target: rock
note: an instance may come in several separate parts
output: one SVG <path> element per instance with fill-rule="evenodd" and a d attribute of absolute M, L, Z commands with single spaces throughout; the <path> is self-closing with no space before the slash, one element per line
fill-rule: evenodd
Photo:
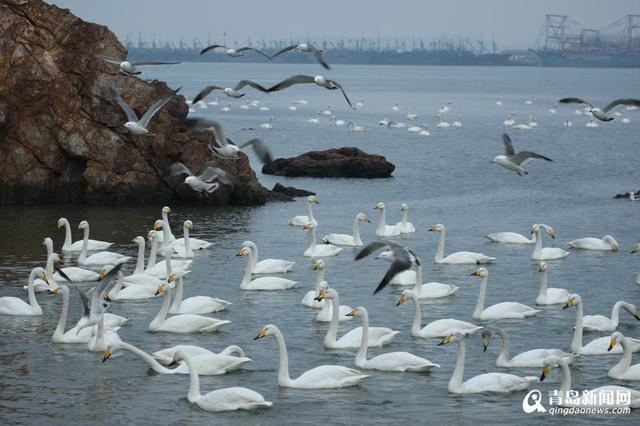
<path fill-rule="evenodd" d="M 633 192 L 633 191 L 615 194 L 614 199 L 618 199 L 622 198 L 626 199 L 630 199 L 633 194 L 634 198 L 639 197 L 640 195 L 640 189 L 639 191 Z"/>
<path fill-rule="evenodd" d="M 290 186 L 285 186 L 277 182 L 272 189 L 272 192 L 284 194 L 290 197 L 302 197 L 307 196 L 314 195 L 317 193 L 297 188 Z"/>
<path fill-rule="evenodd" d="M 38 0 L 27 1 L 0 1 L 0 57 L 5 59 L 0 62 L 0 204 L 17 203 L 85 203 L 105 204 L 182 202 L 218 205 L 233 204 L 247 205 L 264 204 L 271 193 L 259 183 L 245 155 L 241 154 L 239 160 L 215 160 L 216 166 L 236 175 L 241 183 L 233 188 L 223 185 L 206 199 L 183 184 L 184 178 L 170 177 L 165 173 L 173 162 L 182 161 L 195 173 L 201 171 L 208 156 L 207 145 L 212 139 L 211 133 L 186 129 L 179 123 L 189 112 L 183 96 L 175 96 L 151 121 L 150 130 L 158 136 L 134 136 L 124 129 L 125 116 L 109 94 L 109 87 L 116 88 L 139 115 L 158 99 L 171 93 L 171 89 L 162 81 L 149 82 L 120 73 L 117 67 L 93 56 L 102 55 L 125 58 L 127 52 L 108 28 L 81 20 L 68 11 Z"/>
<path fill-rule="evenodd" d="M 396 166 L 389 162 L 383 156 L 368 154 L 355 147 L 347 147 L 320 151 L 312 151 L 293 158 L 281 158 L 263 166 L 262 173 L 290 177 L 341 177 L 364 178 L 383 178 L 390 177 Z"/>

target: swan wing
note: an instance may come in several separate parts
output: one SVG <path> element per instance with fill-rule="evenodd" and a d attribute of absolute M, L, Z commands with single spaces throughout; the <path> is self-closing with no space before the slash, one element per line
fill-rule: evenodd
<path fill-rule="evenodd" d="M 326 388 L 332 388 L 355 385 L 354 379 L 359 379 L 359 381 L 367 377 L 358 370 L 336 365 L 323 365 L 311 369 L 303 373 L 297 378 L 293 380 L 295 387 Z"/>
<path fill-rule="evenodd" d="M 532 376 L 522 377 L 511 374 L 499 373 L 493 372 L 479 375 L 472 378 L 463 383 L 463 388 L 470 392 L 510 392 L 527 389 L 530 385 L 539 381 L 538 377 Z"/>

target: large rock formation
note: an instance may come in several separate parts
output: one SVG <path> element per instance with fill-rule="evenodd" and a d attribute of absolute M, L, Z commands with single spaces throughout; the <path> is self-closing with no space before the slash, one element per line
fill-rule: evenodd
<path fill-rule="evenodd" d="M 216 161 L 218 166 L 238 176 L 242 183 L 234 188 L 223 186 L 205 199 L 183 184 L 183 178 L 165 176 L 171 162 L 182 161 L 196 173 L 202 169 L 208 157 L 207 143 L 212 139 L 210 133 L 190 131 L 179 124 L 179 120 L 187 116 L 188 108 L 182 96 L 176 96 L 151 120 L 150 129 L 157 136 L 133 136 L 123 126 L 126 117 L 109 94 L 109 87 L 116 88 L 139 116 L 156 100 L 172 92 L 163 81 L 148 82 L 119 73 L 118 67 L 96 58 L 97 54 L 125 59 L 127 52 L 108 28 L 81 20 L 69 12 L 38 0 L 0 0 L 0 144 L 0 204 L 15 203 L 162 203 L 171 201 L 200 202 L 211 204 L 262 204 L 270 197 L 270 192 L 260 185 L 244 153 L 238 161 Z"/>
<path fill-rule="evenodd" d="M 385 157 L 366 153 L 357 148 L 340 148 L 321 151 L 312 151 L 293 158 L 281 158 L 263 166 L 262 173 L 290 177 L 340 177 L 363 178 L 383 178 L 390 177 L 395 167 L 392 163 L 388 162 Z"/>

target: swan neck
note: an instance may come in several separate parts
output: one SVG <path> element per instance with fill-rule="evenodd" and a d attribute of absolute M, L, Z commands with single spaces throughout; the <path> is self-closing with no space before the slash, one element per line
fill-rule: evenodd
<path fill-rule="evenodd" d="M 158 243 L 157 238 L 152 238 L 150 254 L 148 260 L 147 264 L 147 268 L 151 268 L 156 264 L 157 258 L 157 251 Z"/>
<path fill-rule="evenodd" d="M 615 303 L 612 309 L 611 316 L 611 321 L 616 329 L 619 323 L 619 315 L 620 307 L 621 309 L 624 305 L 628 305 L 624 301 L 620 301 Z"/>
<path fill-rule="evenodd" d="M 310 244 L 309 248 L 312 252 L 311 254 L 313 255 L 313 252 L 314 250 L 317 243 L 316 242 L 316 236 L 315 227 L 311 227 L 310 231 L 309 229 L 310 235 Z"/>
<path fill-rule="evenodd" d="M 445 230 L 443 229 L 440 233 L 440 235 L 438 241 L 437 253 L 436 254 L 435 261 L 437 262 L 441 261 L 444 257 L 445 245 Z"/>
<path fill-rule="evenodd" d="M 251 261 L 252 271 L 254 270 L 258 262 L 259 258 L 259 250 L 256 244 L 251 244 L 251 253 L 250 257 Z"/>
<path fill-rule="evenodd" d="M 309 222 L 313 223 L 315 219 L 313 213 L 313 211 L 311 203 L 308 201 L 307 200 L 307 204 L 308 216 Z"/>
<path fill-rule="evenodd" d="M 164 321 L 168 312 L 171 298 L 172 289 L 167 286 L 163 298 L 163 302 L 159 311 L 150 324 L 149 328 L 153 330 L 163 321 Z"/>
<path fill-rule="evenodd" d="M 119 273 L 115 284 L 112 289 L 108 294 L 110 298 L 115 299 L 121 290 L 124 282 L 122 275 Z"/>
<path fill-rule="evenodd" d="M 160 374 L 169 374 L 173 371 L 163 366 L 159 363 L 151 356 L 142 350 L 132 345 L 125 342 L 120 342 L 120 347 L 136 355 L 148 364 L 151 369 Z"/>
<path fill-rule="evenodd" d="M 568 365 L 564 359 L 560 359 L 559 363 L 560 371 L 560 394 L 565 395 L 570 391 L 571 387 L 571 377 L 570 370 Z"/>
<path fill-rule="evenodd" d="M 193 257 L 193 252 L 191 247 L 189 230 L 187 226 L 184 226 L 183 230 L 184 244 L 185 250 L 185 254 L 188 258 Z"/>
<path fill-rule="evenodd" d="M 169 236 L 169 237 L 171 241 L 168 241 L 168 243 L 172 241 L 174 238 L 170 225 L 168 217 L 168 215 L 166 212 L 162 212 L 162 219 L 164 223 L 163 226 L 163 231 L 164 237 Z"/>
<path fill-rule="evenodd" d="M 538 257 L 541 253 L 542 247 L 542 238 L 541 231 L 540 231 L 533 233 L 533 238 L 535 238 L 535 241 L 534 256 Z"/>
<path fill-rule="evenodd" d="M 63 300 L 61 314 L 56 328 L 53 334 L 52 338 L 54 341 L 59 338 L 63 335 L 65 330 L 68 316 L 69 302 L 69 293 L 68 289 L 61 287 L 60 291 L 62 292 Z"/>
<path fill-rule="evenodd" d="M 360 222 L 357 216 L 355 220 L 354 218 L 353 227 L 353 235 L 354 243 L 357 244 L 362 244 L 362 241 L 360 235 Z"/>
<path fill-rule="evenodd" d="M 331 302 L 333 311 L 331 320 L 330 324 L 325 340 L 330 338 L 330 341 L 335 342 L 337 337 L 337 331 L 339 323 L 339 298 L 337 294 L 333 297 L 329 298 Z"/>
<path fill-rule="evenodd" d="M 414 294 L 411 298 L 413 303 L 414 309 L 414 315 L 412 327 L 412 332 L 411 330 L 413 336 L 419 336 L 421 329 L 421 316 L 422 318 L 420 301 Z"/>
<path fill-rule="evenodd" d="M 145 243 L 143 239 L 142 243 L 139 244 L 138 249 L 136 267 L 134 271 L 134 274 L 139 274 L 143 272 L 144 271 Z"/>
<path fill-rule="evenodd" d="M 486 290 L 488 278 L 487 276 L 481 278 L 480 289 L 475 309 L 473 315 L 473 319 L 480 319 L 484 310 L 485 301 L 486 295 Z"/>
<path fill-rule="evenodd" d="M 180 311 L 181 305 L 183 298 L 183 277 L 179 277 L 177 281 L 176 286 L 176 293 L 174 298 L 173 303 L 170 309 L 172 312 L 177 313 Z"/>
<path fill-rule="evenodd" d="M 422 269 L 421 265 L 416 265 L 416 281 L 415 285 L 413 289 L 414 293 L 417 295 L 421 294 L 422 288 Z"/>
<path fill-rule="evenodd" d="M 278 346 L 279 352 L 279 360 L 278 381 L 280 385 L 285 385 L 291 382 L 289 374 L 288 361 L 288 356 L 286 344 L 283 334 L 278 329 L 274 334 Z"/>
<path fill-rule="evenodd" d="M 570 347 L 571 351 L 578 354 L 582 353 L 583 324 L 583 304 L 579 303 L 576 310 L 576 318 L 573 337 L 572 342 Z"/>
<path fill-rule="evenodd" d="M 53 274 L 53 270 L 54 256 L 50 255 L 48 255 L 47 258 L 47 260 L 45 268 L 45 272 L 47 275 L 47 276 L 51 278 Z"/>
<path fill-rule="evenodd" d="M 72 235 L 70 226 L 69 222 L 65 220 L 63 223 L 63 225 L 65 229 L 65 238 L 62 249 L 63 248 L 65 250 L 70 249 L 72 244 Z"/>
<path fill-rule="evenodd" d="M 385 231 L 386 221 L 386 211 L 385 209 L 381 209 L 380 221 L 378 226 L 378 230 L 379 232 L 383 232 Z"/>
<path fill-rule="evenodd" d="M 28 282 L 28 298 L 30 306 L 34 309 L 40 309 L 40 307 L 36 298 L 34 286 L 35 275 L 35 271 L 32 270 L 29 277 Z"/>
<path fill-rule="evenodd" d="M 89 225 L 88 225 L 84 228 L 83 235 L 83 242 L 81 252 L 78 259 L 79 262 L 83 262 L 86 259 L 88 247 L 89 233 Z"/>
<path fill-rule="evenodd" d="M 464 371 L 466 355 L 466 348 L 465 339 L 464 337 L 458 340 L 457 353 L 457 357 L 456 364 L 449 382 L 448 389 L 457 389 L 461 388 Z"/>
<path fill-rule="evenodd" d="M 367 311 L 362 311 L 362 333 L 360 347 L 356 356 L 355 363 L 358 367 L 367 361 L 368 334 L 369 326 L 369 320 Z"/>
<path fill-rule="evenodd" d="M 541 298 L 546 299 L 546 295 L 548 286 L 548 276 L 547 278 L 548 271 L 546 270 L 542 272 L 540 281 L 540 285 L 539 289 L 538 298 Z"/>
<path fill-rule="evenodd" d="M 623 339 L 619 342 L 622 346 L 623 350 L 623 355 L 620 360 L 611 370 L 617 370 L 621 373 L 625 372 L 631 367 L 632 359 L 632 349 L 629 343 L 626 339 Z"/>
<path fill-rule="evenodd" d="M 182 357 L 186 364 L 189 371 L 190 379 L 190 384 L 188 393 L 187 397 L 190 402 L 196 401 L 201 398 L 199 379 L 198 373 L 189 355 L 184 353 Z"/>
<path fill-rule="evenodd" d="M 316 290 L 317 293 L 319 290 L 320 285 L 324 280 L 325 282 L 325 272 L 324 268 L 321 269 L 319 269 L 317 277 L 315 290 Z M 327 305 L 326 303 L 323 305 Z"/>
<path fill-rule="evenodd" d="M 253 269 L 250 255 L 247 259 L 245 267 L 245 272 L 240 286 L 250 284 Z"/>
<path fill-rule="evenodd" d="M 500 353 L 498 357 L 498 359 L 505 362 L 509 361 L 510 357 L 509 349 L 510 345 L 510 343 L 508 335 L 503 331 L 497 328 L 496 333 L 501 337 L 502 343 L 502 348 Z"/>
<path fill-rule="evenodd" d="M 402 213 L 402 216 L 401 223 L 403 227 L 407 225 L 408 219 L 408 210 L 404 210 Z"/>

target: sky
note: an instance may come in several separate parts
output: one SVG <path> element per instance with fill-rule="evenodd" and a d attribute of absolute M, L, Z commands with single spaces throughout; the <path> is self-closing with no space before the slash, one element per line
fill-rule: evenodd
<path fill-rule="evenodd" d="M 396 36 L 410 43 L 413 38 L 427 40 L 443 36 L 465 36 L 478 41 L 483 33 L 486 42 L 494 35 L 499 49 L 532 48 L 544 23 L 545 13 L 566 15 L 590 28 L 605 27 L 627 14 L 640 14 L 640 0 L 394 0 L 180 0 L 50 0 L 49 2 L 70 10 L 83 19 L 106 25 L 124 42 L 127 37 L 136 42 L 139 32 L 146 41 L 155 38 L 158 42 L 183 40 L 190 43 L 195 37 L 205 44 L 209 38 L 212 42 L 245 45 L 248 39 L 255 41 L 262 39 L 295 39 L 317 41 L 363 36 L 393 40 Z"/>

